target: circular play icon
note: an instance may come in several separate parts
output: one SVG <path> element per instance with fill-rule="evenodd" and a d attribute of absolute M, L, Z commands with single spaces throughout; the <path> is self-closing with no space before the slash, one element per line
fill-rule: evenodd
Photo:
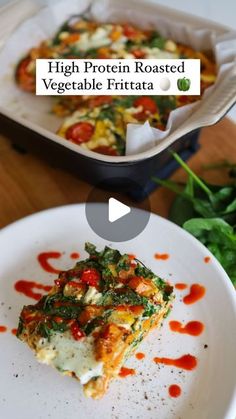
<path fill-rule="evenodd" d="M 102 238 L 112 242 L 122 242 L 130 240 L 139 235 L 144 229 L 149 221 L 150 213 L 150 207 L 149 200 L 146 198 L 141 204 L 137 204 L 132 201 L 125 192 L 121 193 L 117 191 L 115 186 L 113 186 L 111 191 L 103 189 L 105 184 L 101 183 L 91 190 L 86 203 L 86 217 L 89 224 L 93 231 Z M 141 187 L 133 181 L 131 186 L 136 189 Z M 130 180 L 127 180 L 127 185 L 129 182 L 129 191 L 130 189 Z"/>

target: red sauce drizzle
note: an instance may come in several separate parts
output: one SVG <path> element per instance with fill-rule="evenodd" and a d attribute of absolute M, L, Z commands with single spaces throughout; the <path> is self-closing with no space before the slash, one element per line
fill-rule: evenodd
<path fill-rule="evenodd" d="M 43 252 L 39 254 L 37 258 L 42 268 L 43 269 L 47 272 L 57 274 L 58 274 L 62 271 L 55 268 L 50 264 L 48 260 L 51 259 L 58 259 L 63 255 L 59 252 L 53 251 L 49 252 Z"/>
<path fill-rule="evenodd" d="M 15 329 L 14 327 L 11 331 L 12 334 L 15 335 L 16 335 L 17 331 L 16 327 Z"/>
<path fill-rule="evenodd" d="M 181 389 L 179 385 L 173 384 L 174 385 L 170 385 L 168 390 L 169 392 L 170 397 L 176 398 L 180 396 L 181 394 Z"/>
<path fill-rule="evenodd" d="M 169 324 L 169 326 L 172 331 L 193 336 L 198 336 L 203 332 L 204 328 L 204 324 L 198 321 L 192 321 L 188 322 L 184 327 L 181 322 L 177 321 L 170 321 Z"/>
<path fill-rule="evenodd" d="M 197 365 L 197 358 L 189 354 L 186 355 L 183 355 L 182 357 L 175 359 L 167 358 L 163 357 L 159 358 L 160 357 L 155 357 L 154 360 L 155 363 L 161 363 L 167 365 L 175 366 L 175 367 L 187 370 L 193 370 Z"/>
<path fill-rule="evenodd" d="M 80 258 L 80 254 L 77 252 L 73 252 L 70 254 L 70 258 L 73 259 L 79 259 Z"/>
<path fill-rule="evenodd" d="M 145 354 L 140 352 L 139 352 L 135 354 L 136 358 L 139 360 L 141 360 L 145 358 Z"/>
<path fill-rule="evenodd" d="M 0 333 L 3 333 L 7 331 L 7 327 L 5 326 L 0 326 Z"/>
<path fill-rule="evenodd" d="M 207 255 L 204 259 L 205 264 L 206 263 L 209 263 L 211 260 L 212 259 L 208 256 Z"/>
<path fill-rule="evenodd" d="M 192 304 L 203 298 L 203 295 L 204 297 L 206 291 L 204 286 L 203 286 L 199 284 L 193 284 L 190 289 L 190 293 L 183 298 L 183 302 L 186 304 Z"/>
<path fill-rule="evenodd" d="M 161 260 L 165 260 L 169 259 L 170 255 L 167 253 L 162 253 L 164 254 L 159 253 L 155 253 L 154 258 L 155 256 L 155 259 Z"/>
<path fill-rule="evenodd" d="M 134 369 L 130 368 L 123 367 L 120 369 L 119 376 L 123 378 L 124 378 L 130 375 L 135 375 L 135 373 L 136 373 Z"/>
<path fill-rule="evenodd" d="M 175 288 L 179 290 L 183 290 L 187 288 L 188 285 L 184 283 L 176 283 L 175 286 Z"/>
<path fill-rule="evenodd" d="M 42 294 L 40 293 L 34 292 L 33 289 L 42 290 L 48 292 L 50 291 L 52 287 L 50 286 L 45 285 L 37 283 L 33 281 L 25 280 L 20 280 L 15 283 L 14 287 L 16 291 L 23 294 L 28 297 L 29 297 L 38 301 L 42 296 Z"/>

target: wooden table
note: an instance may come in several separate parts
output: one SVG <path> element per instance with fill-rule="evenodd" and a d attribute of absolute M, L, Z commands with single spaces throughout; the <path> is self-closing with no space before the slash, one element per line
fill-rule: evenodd
<path fill-rule="evenodd" d="M 41 210 L 57 206 L 68 204 L 85 202 L 89 193 L 91 186 L 72 175 L 62 170 L 53 168 L 49 166 L 43 161 L 29 153 L 21 154 L 12 148 L 11 143 L 8 139 L 0 136 L 0 228 L 18 219 Z M 214 126 L 203 129 L 200 140 L 201 148 L 191 160 L 190 165 L 196 172 L 208 180 L 220 183 L 226 179 L 226 172 L 210 171 L 204 171 L 203 164 L 218 162 L 224 160 L 236 162 L 236 125 L 226 118 Z M 165 189 L 159 188 L 150 195 L 151 210 L 156 213 L 165 217 L 168 215 L 168 210 L 173 199 L 174 195 Z M 172 178 L 183 180 L 185 176 L 182 170 L 178 170 Z"/>

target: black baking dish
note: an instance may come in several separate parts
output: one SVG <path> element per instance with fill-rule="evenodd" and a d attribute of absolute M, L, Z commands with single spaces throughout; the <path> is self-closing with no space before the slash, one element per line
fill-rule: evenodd
<path fill-rule="evenodd" d="M 131 182 L 130 187 L 133 187 L 133 182 L 137 183 L 145 190 L 149 184 L 150 178 L 158 172 L 160 177 L 168 177 L 175 167 L 172 162 L 169 171 L 167 168 L 172 159 L 171 155 L 168 148 L 157 154 L 151 157 L 140 160 L 121 163 L 106 162 L 93 158 L 88 157 L 79 153 L 75 153 L 71 150 L 56 143 L 45 137 L 5 116 L 0 114 L 0 129 L 2 133 L 11 139 L 13 145 L 17 145 L 20 149 L 32 151 L 52 165 L 58 167 L 69 170 L 84 180 L 94 185 L 104 183 L 108 188 L 113 187 L 117 188 L 121 190 L 129 191 L 129 179 Z M 197 142 L 200 130 L 196 130 L 177 140 L 172 144 L 171 149 L 178 152 L 185 159 L 192 155 L 197 150 Z"/>

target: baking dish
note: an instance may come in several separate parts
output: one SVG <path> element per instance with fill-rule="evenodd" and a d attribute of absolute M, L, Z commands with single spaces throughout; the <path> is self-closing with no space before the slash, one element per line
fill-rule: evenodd
<path fill-rule="evenodd" d="M 144 186 L 153 174 L 165 167 L 171 158 L 168 151 L 170 147 L 179 152 L 191 151 L 192 146 L 201 127 L 213 124 L 220 120 L 227 112 L 236 100 L 236 69 L 231 66 L 226 77 L 222 78 L 221 82 L 212 94 L 207 96 L 185 122 L 178 127 L 156 146 L 144 152 L 130 156 L 122 156 L 118 157 L 101 155 L 81 148 L 71 143 L 66 142 L 48 129 L 33 121 L 21 116 L 15 107 L 4 107 L 3 98 L 0 106 L 1 118 L 1 131 L 11 137 L 12 141 L 22 147 L 33 151 L 47 159 L 50 163 L 73 171 L 81 177 L 94 184 L 104 181 L 109 185 L 129 188 L 128 179 L 134 180 Z M 145 10 L 149 15 L 163 17 L 163 19 L 170 19 L 195 28 L 201 29 L 207 28 L 220 35 L 227 35 L 230 29 L 215 23 L 175 11 L 165 7 L 148 2 L 129 0 L 129 2 L 122 0 L 111 1 L 117 8 L 117 15 L 121 9 L 127 10 L 127 16 L 131 14 L 132 10 L 139 11 Z M 4 20 L 6 28 L 9 18 L 13 29 L 12 16 L 18 16 L 17 10 L 21 10 L 21 19 L 24 15 L 28 17 L 30 13 L 37 13 L 37 5 L 27 2 L 14 2 L 14 15 L 11 8 L 5 10 Z M 90 1 L 84 1 L 84 11 L 89 7 Z M 59 3 L 53 12 L 59 13 Z M 12 82 L 12 92 L 17 88 Z M 5 41 L 7 37 L 4 31 Z M 26 53 L 27 48 L 23 49 Z"/>

